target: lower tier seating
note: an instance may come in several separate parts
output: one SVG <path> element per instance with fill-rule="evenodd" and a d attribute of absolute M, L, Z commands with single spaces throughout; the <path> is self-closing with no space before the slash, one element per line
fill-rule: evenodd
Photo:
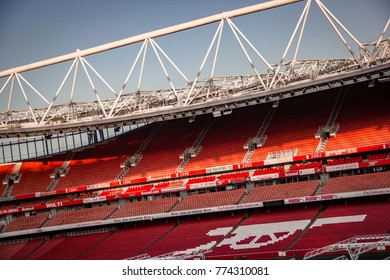
<path fill-rule="evenodd" d="M 76 236 L 58 237 L 53 238 L 46 242 L 44 252 L 39 252 L 40 248 L 30 259 L 46 260 L 69 260 L 74 259 L 81 255 L 86 251 L 98 243 L 98 242 L 107 237 L 112 233 L 107 232 L 105 233 L 101 233 L 85 235 Z M 48 247 L 51 250 L 47 250 Z"/>
<path fill-rule="evenodd" d="M 326 207 L 328 203 L 318 204 L 292 205 L 256 209 L 245 212 L 234 212 L 184 217 L 179 220 L 167 220 L 145 221 L 124 225 L 120 225 L 116 228 L 97 233 L 62 233 L 53 237 L 48 236 L 30 239 L 0 242 L 0 259 L 87 259 L 91 260 L 108 259 L 122 259 L 134 257 L 145 253 L 151 256 L 158 256 L 164 254 L 194 253 L 199 250 L 209 250 L 205 258 L 216 259 L 262 255 L 279 257 L 282 252 L 287 250 L 289 255 L 303 256 L 305 252 L 333 244 L 358 235 L 368 235 L 387 234 L 390 230 L 390 204 L 387 196 L 381 197 L 352 199 L 344 201 L 333 201 Z"/>
<path fill-rule="evenodd" d="M 263 209 L 251 215 L 218 244 L 208 256 L 224 256 L 245 255 L 263 252 L 281 251 L 293 241 L 305 228 L 308 225 L 319 210 L 317 206 L 305 207 L 300 205 L 294 207 L 270 209 L 270 210 Z M 216 235 L 221 234 L 226 230 L 216 226 L 214 230 L 208 234 Z"/>
<path fill-rule="evenodd" d="M 244 216 L 241 213 L 233 216 L 225 215 L 218 215 L 211 217 L 193 217 L 189 218 L 176 227 L 167 235 L 161 239 L 145 252 L 151 256 L 156 256 L 173 252 L 181 251 L 185 251 L 188 253 L 202 249 L 206 250 L 211 248 L 216 245 L 219 240 L 220 240 L 242 220 Z M 220 236 L 216 237 L 211 234 L 211 230 L 222 228 L 226 229 Z"/>
<path fill-rule="evenodd" d="M 36 240 L 24 241 L 20 241 L 9 244 L 0 244 L 0 260 L 20 260 L 25 259 L 28 255 L 45 241 L 44 239 L 34 239 Z"/>
<path fill-rule="evenodd" d="M 376 201 L 366 201 L 359 199 L 360 200 L 344 203 L 334 203 L 323 212 L 310 227 L 310 228 L 297 242 L 291 249 L 294 250 L 311 249 L 310 250 L 330 245 L 358 235 L 385 234 L 389 233 L 390 229 L 390 215 L 386 214 L 390 212 L 390 204 L 388 200 L 384 199 Z"/>
<path fill-rule="evenodd" d="M 106 239 L 101 242 L 80 257 L 80 259 L 89 260 L 119 260 L 133 257 L 145 252 L 146 248 L 158 240 L 168 232 L 174 228 L 175 223 L 166 223 L 156 221 L 158 222 L 146 222 L 142 224 L 135 224 L 129 225 L 115 232 Z"/>

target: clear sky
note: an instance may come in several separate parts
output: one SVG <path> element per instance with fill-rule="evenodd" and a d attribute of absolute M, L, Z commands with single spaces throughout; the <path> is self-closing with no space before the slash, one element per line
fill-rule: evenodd
<path fill-rule="evenodd" d="M 0 70 L 6 69 L 73 52 L 77 49 L 84 49 L 218 13 L 259 3 L 265 1 L 257 0 L 163 0 L 63 0 L 59 1 L 47 0 L 0 0 Z M 271 10 L 233 19 L 233 21 L 270 63 L 277 63 L 280 59 L 306 2 L 297 3 Z M 322 1 L 361 42 L 365 42 L 377 39 L 390 15 L 390 0 L 324 0 Z M 217 27 L 217 23 L 156 39 L 158 43 L 190 80 L 194 79 Z M 349 57 L 348 53 L 314 2 L 303 37 L 302 47 L 299 53 L 298 58 L 328 58 Z M 141 43 L 89 57 L 86 58 L 117 92 L 120 89 L 141 45 Z M 254 74 L 228 26 L 224 30 L 215 75 L 229 75 Z M 21 74 L 48 99 L 51 100 L 70 66 L 70 62 Z M 153 89 L 169 87 L 151 47 L 149 47 L 141 89 Z M 80 68 L 79 78 L 76 90 L 76 101 L 94 100 L 94 95 Z M 11 108 L 27 108 L 21 93 L 16 87 Z M 70 93 L 70 82 L 67 83 L 56 104 L 68 102 Z M 184 82 L 174 70 L 166 64 L 176 87 L 184 85 Z M 113 97 L 103 85 L 94 80 L 102 99 Z M 6 111 L 9 88 L 0 95 L 0 111 Z M 29 91 L 33 107 L 45 106 L 33 92 Z M 127 91 L 135 91 L 139 70 L 134 74 Z M 211 56 L 202 75 L 206 77 L 210 75 Z M 251 53 L 259 69 L 265 68 Z M 0 90 L 6 81 L 3 77 L 0 81 Z"/>

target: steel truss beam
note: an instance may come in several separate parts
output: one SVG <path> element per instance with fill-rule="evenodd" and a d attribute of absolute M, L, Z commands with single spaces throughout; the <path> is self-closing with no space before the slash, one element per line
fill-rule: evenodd
<path fill-rule="evenodd" d="M 101 108 L 97 102 L 72 103 L 73 119 L 68 120 L 69 106 L 65 105 L 54 106 L 47 116 L 49 120 L 46 125 L 38 126 L 30 122 L 31 114 L 29 110 L 14 112 L 10 116 L 8 112 L 0 113 L 0 120 L 4 125 L 0 125 L 0 137 L 17 137 L 37 135 L 47 135 L 77 131 L 87 131 L 132 124 L 144 123 L 190 117 L 203 114 L 209 114 L 217 110 L 222 111 L 279 100 L 292 97 L 357 83 L 387 79 L 390 74 L 390 62 L 365 69 L 356 69 L 356 65 L 350 60 L 333 60 L 319 61 L 315 60 L 309 61 L 298 61 L 291 83 L 287 79 L 285 86 L 266 91 L 260 85 L 256 75 L 213 78 L 213 82 L 215 90 L 209 100 L 204 101 L 207 91 L 199 95 L 197 99 L 187 106 L 174 106 L 176 101 L 171 89 L 148 92 L 141 92 L 141 102 L 137 103 L 136 94 L 123 94 L 119 112 L 113 117 L 108 119 L 101 118 Z M 102 101 L 103 107 L 107 112 L 114 101 Z M 186 93 L 187 88 L 180 88 L 175 90 L 179 96 Z M 47 113 L 46 109 L 34 110 L 39 117 Z M 337 75 L 325 75 L 321 77 L 321 73 L 332 73 Z M 10 121 L 18 118 L 18 123 Z M 345 72 L 339 69 L 351 70 Z M 310 78 L 316 76 L 315 81 Z"/>
<path fill-rule="evenodd" d="M 274 8 L 293 3 L 299 2 L 303 0 L 274 0 L 238 9 L 206 17 L 192 21 L 146 33 L 110 43 L 65 55 L 19 67 L 14 68 L 0 72 L 0 78 L 5 77 L 14 73 L 19 73 L 71 60 L 75 59 L 80 56 L 84 57 L 106 51 L 154 38 L 163 36 L 190 29 L 213 23 L 218 22 L 226 18 L 233 18 Z"/>
<path fill-rule="evenodd" d="M 309 259 L 324 254 L 337 252 L 344 251 L 348 251 L 349 255 L 352 260 L 357 260 L 361 254 L 368 252 L 376 248 L 383 248 L 390 245 L 390 235 L 383 234 L 381 235 L 374 235 L 356 236 L 334 244 L 312 251 L 305 254 L 304 259 Z"/>
<path fill-rule="evenodd" d="M 207 249 L 200 249 L 200 250 L 188 253 L 189 252 L 183 251 L 177 251 L 153 257 L 148 258 L 148 259 L 169 260 L 183 260 L 204 259 L 204 255 L 205 255 L 211 252 L 211 250 Z"/>
<path fill-rule="evenodd" d="M 390 18 L 377 41 L 363 46 L 319 0 L 314 0 L 335 31 L 352 55 L 352 59 L 301 60 L 297 58 L 310 7 L 313 1 L 308 0 L 305 6 L 279 63 L 271 65 L 233 22 L 231 18 L 300 1 L 301 0 L 276 0 L 216 15 L 147 33 L 93 48 L 63 56 L 0 72 L 0 78 L 8 76 L 0 91 L 1 96 L 9 86 L 8 104 L 6 112 L 0 112 L 0 137 L 22 137 L 36 135 L 47 135 L 77 131 L 88 131 L 117 126 L 139 123 L 146 123 L 205 114 L 282 99 L 352 83 L 389 79 L 390 39 L 383 39 L 390 23 Z M 194 80 L 190 81 L 157 43 L 154 38 L 211 23 L 220 22 Z M 120 90 L 117 93 L 84 57 L 137 42 L 143 42 Z M 215 77 L 214 72 L 217 60 L 225 20 L 253 70 L 253 75 L 229 77 Z M 74 60 L 50 102 L 22 76 L 23 72 L 69 60 Z M 150 45 L 164 73 L 170 88 L 142 92 L 141 87 L 147 50 Z M 83 69 L 96 100 L 85 102 L 74 102 L 75 89 L 79 68 Z M 171 64 L 189 86 L 181 88 L 176 88 L 161 57 Z M 19 86 L 27 106 L 26 110 L 12 110 L 11 105 L 15 86 Z M 72 81 L 69 103 L 57 105 L 56 101 L 69 77 Z M 136 93 L 124 93 L 137 64 L 141 64 Z M 112 99 L 102 100 L 90 71 L 104 84 L 113 95 Z M 47 104 L 47 108 L 34 108 L 25 89 L 25 84 Z M 245 46 L 249 46 L 266 66 L 267 73 L 259 73 Z M 334 22 L 345 31 L 359 47 L 361 57 L 356 55 L 341 34 Z M 200 76 L 213 47 L 215 51 L 209 78 L 201 79 Z M 286 56 L 297 33 L 299 34 L 292 62 L 285 62 Z M 370 53 L 369 46 L 373 48 Z"/>

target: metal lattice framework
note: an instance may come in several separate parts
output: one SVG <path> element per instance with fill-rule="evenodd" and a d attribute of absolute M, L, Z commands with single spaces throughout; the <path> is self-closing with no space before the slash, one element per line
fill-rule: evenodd
<path fill-rule="evenodd" d="M 361 254 L 363 254 L 378 248 L 384 250 L 384 248 L 390 246 L 390 235 L 383 234 L 381 235 L 372 235 L 356 236 L 342 241 L 313 251 L 309 252 L 305 254 L 304 259 L 309 259 L 325 254 L 338 252 L 338 253 L 347 251 L 349 255 L 352 260 L 357 260 Z M 345 256 L 341 256 L 337 259 L 346 259 Z"/>
<path fill-rule="evenodd" d="M 187 260 L 202 259 L 206 258 L 204 256 L 209 253 L 211 252 L 211 250 L 205 249 L 201 249 L 197 251 L 186 252 L 188 251 L 176 251 L 157 256 L 153 257 L 149 257 L 148 259 L 165 260 Z"/>
<path fill-rule="evenodd" d="M 274 64 L 269 62 L 234 23 L 233 18 L 297 2 L 303 0 L 275 0 L 227 12 L 143 34 L 89 49 L 77 51 L 73 53 L 0 72 L 0 77 L 6 81 L 0 88 L 0 95 L 5 93 L 8 88 L 7 110 L 0 113 L 0 137 L 20 137 L 36 135 L 48 135 L 78 131 L 92 131 L 110 127 L 139 123 L 144 123 L 186 117 L 194 117 L 201 114 L 212 113 L 219 115 L 230 112 L 234 108 L 257 104 L 359 82 L 375 80 L 383 81 L 389 79 L 390 71 L 390 37 L 385 38 L 390 24 L 390 18 L 377 41 L 363 44 L 330 12 L 320 0 L 308 0 L 305 5 L 280 61 Z M 156 38 L 216 22 L 220 22 L 194 79 L 188 79 L 157 42 Z M 315 2 L 322 13 L 351 55 L 351 58 L 342 59 L 298 60 L 298 54 L 310 7 Z M 87 60 L 88 56 L 140 42 L 142 44 L 120 90 L 116 91 L 109 84 Z M 223 31 L 226 25 L 229 27 L 255 74 L 242 76 L 216 77 L 214 74 Z M 30 71 L 71 60 L 71 65 L 50 101 L 25 78 L 24 72 Z M 141 85 L 147 49 L 152 49 L 160 65 L 171 88 L 142 91 Z M 80 102 L 74 102 L 76 80 L 80 71 L 84 72 L 95 96 L 95 100 Z M 163 61 L 167 61 L 187 83 L 186 87 L 176 88 Z M 27 108 L 23 110 L 12 109 L 13 92 L 17 86 L 21 90 Z M 55 104 L 63 89 L 64 85 L 70 79 L 72 84 L 69 104 Z M 137 64 L 141 65 L 136 92 L 127 93 L 126 88 Z M 34 108 L 27 93 L 26 87 L 48 106 L 44 108 Z M 105 85 L 113 97 L 103 101 L 93 79 Z M 207 61 L 214 51 L 210 77 L 206 79 L 200 78 Z M 264 65 L 267 73 L 260 73 L 248 51 L 256 55 Z M 346 34 L 358 47 L 359 53 L 354 52 L 341 32 Z M 295 39 L 296 44 L 292 61 L 286 61 L 287 54 L 291 49 Z"/>

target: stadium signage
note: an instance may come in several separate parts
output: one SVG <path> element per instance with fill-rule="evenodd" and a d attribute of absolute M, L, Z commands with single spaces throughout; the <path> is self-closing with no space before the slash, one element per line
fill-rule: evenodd
<path fill-rule="evenodd" d="M 363 191 L 363 193 L 365 196 L 376 195 L 388 194 L 390 193 L 390 189 L 388 188 L 384 189 L 367 190 Z"/>
<path fill-rule="evenodd" d="M 300 197 L 284 199 L 284 203 L 287 204 L 303 203 L 307 202 L 320 201 L 329 200 L 340 199 L 369 196 L 378 195 L 389 194 L 390 192 L 390 188 L 383 188 L 381 189 L 367 190 L 352 192 L 348 192 L 333 194 L 327 194 L 314 196 Z"/>
<path fill-rule="evenodd" d="M 152 192 L 143 192 L 140 191 L 136 192 L 128 192 L 119 194 L 103 196 L 103 195 L 92 198 L 88 198 L 76 200 L 42 204 L 31 207 L 21 207 L 13 209 L 4 210 L 0 210 L 0 215 L 4 215 L 31 211 L 75 205 L 86 203 L 92 203 L 100 201 L 105 201 L 118 199 L 118 197 L 125 198 L 150 194 Z M 390 165 L 390 159 L 381 159 L 373 161 L 348 164 L 343 164 L 341 168 L 337 166 L 329 166 L 326 171 L 330 172 L 329 167 L 334 168 L 331 170 L 346 170 L 344 167 L 350 165 L 354 168 L 356 168 L 355 164 L 358 164 L 359 168 L 364 168 L 370 166 L 375 166 Z M 216 186 L 217 181 L 207 182 L 190 185 L 171 188 L 154 190 L 153 193 L 159 193 L 176 192 L 188 189 L 204 188 Z M 292 176 L 290 172 L 282 173 L 265 174 L 256 176 L 251 176 L 251 181 L 268 180 L 265 178 L 283 178 L 286 176 Z M 390 190 L 384 189 L 386 190 L 380 189 L 382 190 L 366 191 L 362 194 L 358 193 L 357 194 L 353 193 L 348 195 L 344 193 L 342 198 L 358 196 L 363 196 L 379 194 L 385 194 L 390 193 Z M 301 198 L 294 198 L 288 199 L 286 203 L 298 203 L 318 200 L 319 196 L 315 198 L 309 198 L 305 199 Z M 302 175 L 312 174 L 313 169 L 303 169 L 298 171 L 301 176 Z M 322 172 L 321 168 L 314 168 L 314 172 L 318 173 Z M 56 191 L 41 193 L 35 193 L 38 194 L 56 193 Z M 323 200 L 327 199 L 323 196 L 320 196 Z M 59 192 L 64 193 L 64 190 L 58 190 Z M 23 195 L 24 199 L 26 196 L 31 197 L 27 195 Z M 86 186 L 82 187 L 86 189 Z M 73 188 L 74 190 L 79 188 Z M 98 186 L 98 184 L 93 186 Z"/>
<path fill-rule="evenodd" d="M 1 198 L 0 201 L 10 201 L 27 199 L 51 196 L 71 193 L 82 192 L 88 190 L 97 190 L 101 189 L 147 182 L 147 178 L 139 178 L 135 179 L 101 183 L 85 186 L 81 186 L 45 192 L 39 192 L 19 195 L 12 197 Z M 338 155 L 347 155 L 347 153 L 377 151 L 390 148 L 390 143 L 382 143 L 384 144 L 373 145 L 325 152 L 306 155 L 293 156 L 293 161 L 297 161 Z M 176 173 L 169 176 L 173 179 L 184 177 L 206 174 L 207 173 L 242 169 L 260 166 L 264 166 L 265 161 L 258 161 L 260 162 L 255 162 L 222 166 L 185 172 Z M 380 159 L 374 161 L 328 166 L 323 171 L 328 172 L 336 171 L 386 165 L 390 165 L 390 159 Z M 296 176 L 289 172 L 282 172 L 271 175 L 267 174 L 256 176 L 251 176 L 251 181 L 265 180 L 269 179 L 282 178 L 286 176 Z M 29 211 L 31 210 L 22 210 L 27 208 L 19 208 L 15 209 L 4 210 L 0 211 L 0 215 Z M 49 208 L 53 208 L 51 204 L 35 205 L 33 210 Z M 185 186 L 176 188 L 162 189 L 159 192 L 178 191 L 184 190 Z M 139 193 L 130 193 L 120 194 L 120 197 L 124 198 L 132 196 L 137 196 L 142 195 L 140 191 Z M 313 174 L 311 169 L 303 169 L 298 171 L 300 175 L 306 175 Z M 78 204 L 78 201 L 64 201 L 62 206 L 66 206 Z M 318 173 L 322 172 L 322 168 L 315 168 L 313 172 Z M 286 158 L 284 158 L 282 162 L 287 163 Z M 110 196 L 110 200 L 117 198 L 115 195 L 113 199 Z M 196 186 L 192 186 L 191 188 L 196 188 Z"/>
<path fill-rule="evenodd" d="M 249 168 L 256 167 L 264 166 L 264 161 L 258 161 L 254 162 L 242 163 L 233 165 L 233 169 L 236 170 L 241 169 L 245 169 Z"/>
<path fill-rule="evenodd" d="M 165 189 L 161 189 L 161 193 L 177 192 L 180 191 L 187 189 L 186 188 L 185 186 L 182 186 L 173 188 L 172 187 Z"/>
<path fill-rule="evenodd" d="M 264 207 L 264 202 L 257 202 L 255 203 L 247 203 L 221 206 L 189 210 L 184 211 L 168 212 L 155 214 L 120 218 L 104 220 L 84 222 L 80 223 L 63 225 L 50 227 L 46 227 L 26 230 L 2 233 L 0 235 L 0 239 L 25 234 L 30 234 L 68 229 L 90 227 L 98 225 L 107 225 L 133 221 L 150 220 L 173 217 L 191 215 L 206 213 L 211 213 L 244 209 L 255 208 L 260 208 Z M 283 203 L 288 204 L 302 203 L 316 201 L 338 199 L 352 197 L 357 197 L 373 195 L 386 194 L 390 193 L 390 188 L 383 188 L 385 189 L 380 189 L 364 191 L 322 195 L 314 196 L 301 197 L 285 199 Z M 0 211 L 0 215 L 4 212 L 13 211 L 18 212 L 19 209 L 12 209 L 4 211 Z M 73 202 L 82 203 L 82 200 L 78 200 Z M 64 202 L 62 206 L 66 206 Z"/>
<path fill-rule="evenodd" d="M 0 202 L 9 201 L 15 200 L 15 197 L 11 196 L 9 197 L 4 197 L 0 198 Z"/>
<path fill-rule="evenodd" d="M 343 164 L 331 166 L 328 166 L 324 169 L 328 172 L 331 172 L 345 170 L 354 169 L 358 169 L 359 167 L 359 163 L 357 162 L 353 163 Z"/>
<path fill-rule="evenodd" d="M 305 169 L 299 170 L 299 175 L 309 175 L 313 174 L 318 173 L 318 167 L 317 169 L 313 168 L 307 168 L 309 169 Z"/>
<path fill-rule="evenodd" d="M 99 202 L 108 200 L 106 198 L 106 196 L 97 196 L 99 197 L 85 198 L 83 199 L 83 203 L 88 203 Z"/>
<path fill-rule="evenodd" d="M 55 203 L 49 203 L 45 204 L 46 208 L 55 208 L 63 206 L 62 202 L 57 202 Z"/>
<path fill-rule="evenodd" d="M 159 189 L 156 190 L 146 191 L 141 192 L 141 195 L 146 195 L 157 194 L 161 193 L 161 190 Z"/>
<path fill-rule="evenodd" d="M 283 173 L 281 174 L 280 175 L 281 178 L 286 177 L 290 177 L 297 176 L 301 175 L 299 173 L 299 171 L 287 171 L 289 172 L 284 172 L 284 175 Z"/>
<path fill-rule="evenodd" d="M 270 174 L 265 174 L 253 176 L 250 176 L 251 181 L 256 181 L 265 180 L 276 179 L 280 177 L 279 174 L 280 173 L 272 173 Z"/>
<path fill-rule="evenodd" d="M 210 173 L 220 172 L 224 171 L 228 171 L 233 170 L 233 165 L 227 165 L 223 166 L 219 166 L 215 167 L 207 168 L 205 170 L 207 174 Z"/>
<path fill-rule="evenodd" d="M 106 182 L 97 184 L 89 185 L 87 187 L 88 190 L 103 188 L 107 188 L 110 187 L 110 182 Z"/>
<path fill-rule="evenodd" d="M 309 202 L 318 201 L 329 200 L 342 198 L 335 194 L 325 194 L 327 195 L 309 196 L 305 197 L 293 198 L 286 199 L 284 200 L 285 204 L 292 204 Z"/>
<path fill-rule="evenodd" d="M 189 186 L 189 189 L 194 189 L 203 188 L 212 187 L 216 186 L 216 181 L 211 181 L 213 182 L 206 182 L 191 184 L 187 185 Z"/>

